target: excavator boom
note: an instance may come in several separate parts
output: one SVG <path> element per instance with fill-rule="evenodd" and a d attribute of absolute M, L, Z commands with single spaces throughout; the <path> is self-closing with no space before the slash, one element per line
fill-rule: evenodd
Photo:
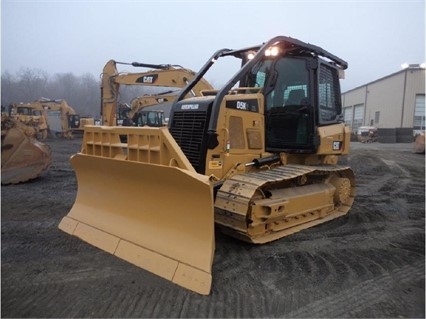
<path fill-rule="evenodd" d="M 124 63 L 111 60 L 105 64 L 102 75 L 101 94 L 101 110 L 103 125 L 112 126 L 116 126 L 116 111 L 118 107 L 118 102 L 120 87 L 124 85 L 160 87 L 179 88 L 185 87 L 194 77 L 196 73 L 194 71 L 177 66 L 166 64 L 158 65 L 134 62 L 132 63 Z M 127 117 L 132 118 L 136 112 L 147 106 L 159 104 L 161 99 L 171 101 L 177 96 L 175 95 L 153 95 L 143 96 L 136 98 L 132 101 L 132 106 Z M 205 79 L 201 79 L 188 94 L 190 96 L 201 96 L 201 91 L 206 90 L 212 90 L 213 88 Z M 152 68 L 151 70 L 140 72 L 119 72 L 117 69 L 117 64 L 131 65 L 137 67 Z"/>

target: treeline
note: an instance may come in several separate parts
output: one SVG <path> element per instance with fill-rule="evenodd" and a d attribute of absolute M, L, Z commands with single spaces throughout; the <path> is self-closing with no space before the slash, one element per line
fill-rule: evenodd
<path fill-rule="evenodd" d="M 50 99 L 63 99 L 79 114 L 83 116 L 99 117 L 100 111 L 100 79 L 95 78 L 95 76 L 89 73 L 78 76 L 71 73 L 61 73 L 50 76 L 44 70 L 25 68 L 14 74 L 7 72 L 2 73 L 1 78 L 1 105 L 7 108 L 10 104 L 19 103 L 28 103 L 39 99 L 43 97 Z"/>
<path fill-rule="evenodd" d="M 59 73 L 52 76 L 39 69 L 35 69 L 25 68 L 14 74 L 7 72 L 3 72 L 1 76 L 1 105 L 7 109 L 10 104 L 27 103 L 35 101 L 41 98 L 46 98 L 54 100 L 59 99 L 65 100 L 76 112 L 82 116 L 100 118 L 101 92 L 100 87 L 101 79 L 96 77 L 92 74 L 88 73 L 78 76 L 71 73 Z M 119 103 L 131 103 L 132 99 L 147 94 L 156 94 L 171 90 L 171 88 L 142 86 L 136 85 L 122 85 L 117 99 Z"/>

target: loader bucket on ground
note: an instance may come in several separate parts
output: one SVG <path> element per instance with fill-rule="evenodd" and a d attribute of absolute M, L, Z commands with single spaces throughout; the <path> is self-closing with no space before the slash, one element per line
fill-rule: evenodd
<path fill-rule="evenodd" d="M 195 172 L 172 166 L 140 162 L 78 153 L 72 157 L 71 163 L 76 173 L 78 182 L 78 191 L 75 203 L 68 215 L 61 221 L 59 228 L 68 233 L 74 235 L 99 248 L 177 284 L 201 294 L 209 294 L 211 285 L 211 270 L 214 253 L 214 235 L 213 194 L 208 177 Z M 107 132 L 110 142 L 112 132 Z M 135 137 L 127 135 L 129 140 Z M 145 145 L 138 145 L 142 150 Z M 119 137 L 114 135 L 113 140 Z"/>
<path fill-rule="evenodd" d="M 16 127 L 3 131 L 1 150 L 1 184 L 15 184 L 28 181 L 37 177 L 49 167 L 52 159 L 51 155 L 51 151 L 49 147 L 33 138 L 26 135 L 24 130 Z"/>

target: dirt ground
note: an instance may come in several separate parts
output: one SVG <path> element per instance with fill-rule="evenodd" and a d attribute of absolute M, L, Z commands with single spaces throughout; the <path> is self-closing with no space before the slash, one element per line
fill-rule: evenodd
<path fill-rule="evenodd" d="M 425 317 L 425 156 L 411 153 L 411 144 L 369 144 L 353 143 L 351 153 L 341 161 L 354 169 L 357 180 L 357 193 L 354 205 L 348 215 L 268 244 L 259 246 L 242 243 L 217 232 L 212 291 L 209 296 L 202 296 L 182 288 L 91 246 L 59 230 L 57 226 L 73 205 L 77 188 L 74 172 L 69 163 L 69 156 L 80 149 L 81 139 L 69 140 L 50 139 L 46 141 L 51 147 L 54 155 L 52 167 L 39 178 L 29 183 L 1 187 L 1 317 L 278 317 L 353 318 L 372 317 Z"/>

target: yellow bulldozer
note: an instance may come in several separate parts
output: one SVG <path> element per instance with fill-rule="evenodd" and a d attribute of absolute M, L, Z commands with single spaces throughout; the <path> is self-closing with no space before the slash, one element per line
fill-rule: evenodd
<path fill-rule="evenodd" d="M 278 36 L 262 44 L 236 50 L 224 49 L 216 51 L 180 93 L 172 105 L 168 127 L 86 127 L 81 151 L 70 158 L 78 179 L 78 193 L 73 207 L 60 223 L 59 228 L 101 249 L 188 289 L 203 294 L 210 294 L 215 242 L 214 235 L 215 225 L 225 233 L 247 242 L 263 244 L 347 214 L 354 200 L 355 192 L 355 177 L 350 167 L 337 164 L 339 156 L 349 154 L 350 130 L 343 122 L 339 79 L 348 65 L 345 61 L 319 47 L 285 36 Z M 220 90 L 204 90 L 201 97 L 186 97 L 217 60 L 224 58 L 235 58 L 241 60 L 241 67 Z M 120 142 L 120 135 L 127 135 L 126 143 Z"/>
<path fill-rule="evenodd" d="M 36 139 L 37 130 L 35 127 L 26 125 L 15 119 L 10 117 L 6 114 L 2 114 L 1 119 L 1 185 L 14 184 L 28 181 L 37 177 L 49 168 L 52 160 L 51 151 L 49 147 Z"/>

